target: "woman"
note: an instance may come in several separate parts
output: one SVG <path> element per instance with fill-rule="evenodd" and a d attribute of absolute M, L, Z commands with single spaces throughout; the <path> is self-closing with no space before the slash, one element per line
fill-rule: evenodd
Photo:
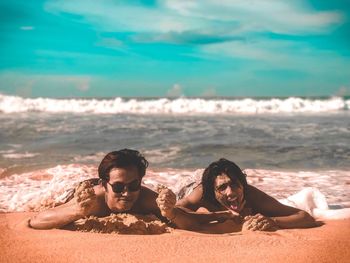
<path fill-rule="evenodd" d="M 224 158 L 210 164 L 204 171 L 201 182 L 188 196 L 180 200 L 172 207 L 170 202 L 165 205 L 166 209 L 161 208 L 163 216 L 165 216 L 180 228 L 222 233 L 227 232 L 239 231 L 242 227 L 247 230 L 273 230 L 279 228 L 304 228 L 316 226 L 314 218 L 305 211 L 282 204 L 272 197 L 247 183 L 245 173 L 234 163 Z M 182 216 L 178 218 L 177 214 L 192 214 L 187 217 Z M 187 218 L 186 222 L 182 219 Z"/>

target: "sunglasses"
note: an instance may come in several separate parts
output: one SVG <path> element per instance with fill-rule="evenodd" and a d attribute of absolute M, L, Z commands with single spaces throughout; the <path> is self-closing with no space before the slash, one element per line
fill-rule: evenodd
<path fill-rule="evenodd" d="M 112 184 L 111 184 L 108 182 L 107 182 L 111 187 L 113 191 L 114 192 L 119 194 L 120 193 L 125 192 L 123 191 L 135 192 L 139 190 L 140 190 L 141 186 L 141 182 L 137 179 L 135 179 L 135 180 L 127 184 L 125 184 L 121 182 L 116 182 Z"/>

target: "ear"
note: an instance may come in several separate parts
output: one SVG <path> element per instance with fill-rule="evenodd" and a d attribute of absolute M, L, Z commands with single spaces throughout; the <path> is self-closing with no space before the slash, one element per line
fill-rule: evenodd
<path fill-rule="evenodd" d="M 104 179 L 99 179 L 99 185 L 103 186 L 106 190 L 108 189 L 107 186 L 107 181 L 103 180 Z"/>

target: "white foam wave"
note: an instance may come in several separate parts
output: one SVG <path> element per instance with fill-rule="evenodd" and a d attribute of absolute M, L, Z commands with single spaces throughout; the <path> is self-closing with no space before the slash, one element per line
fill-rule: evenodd
<path fill-rule="evenodd" d="M 350 218 L 350 208 L 337 209 L 331 210 L 327 202 L 325 195 L 320 192 L 318 188 L 309 187 L 303 189 L 297 193 L 285 199 L 279 200 L 283 204 L 298 208 L 303 210 L 314 216 L 315 218 L 323 220 L 336 219 L 341 219 Z"/>
<path fill-rule="evenodd" d="M 137 99 L 130 99 L 128 100 L 120 98 L 102 100 L 92 99 L 73 99 L 25 98 L 14 96 L 9 96 L 0 94 L 0 112 L 6 113 L 29 112 L 42 112 L 59 113 L 63 112 L 80 113 L 107 114 L 129 113 L 136 114 L 235 114 L 284 113 L 318 113 L 346 111 L 350 109 L 350 101 L 339 97 L 324 99 L 306 99 L 294 97 L 283 99 L 252 99 L 248 98 L 244 99 L 216 99 L 184 98 L 172 99 L 162 98 L 149 100 Z"/>
<path fill-rule="evenodd" d="M 350 196 L 349 171 L 293 172 L 248 169 L 246 170 L 248 183 L 253 185 L 273 196 L 285 204 L 303 209 L 319 219 L 337 219 L 350 218 Z M 70 189 L 74 188 L 80 182 L 86 179 L 97 177 L 97 168 L 94 166 L 72 164 L 70 165 L 61 165 L 48 169 L 20 174 L 16 174 L 0 179 L 0 212 L 31 211 L 37 211 L 60 204 L 65 200 Z M 147 186 L 154 190 L 159 183 L 170 187 L 175 193 L 179 193 L 182 188 L 190 183 L 200 180 L 203 169 L 192 170 L 180 169 L 163 169 L 161 170 L 148 170 L 143 182 Z M 333 207 L 343 208 L 341 209 L 330 209 Z"/>
<path fill-rule="evenodd" d="M 84 162 L 95 162 L 97 163 L 101 161 L 105 155 L 105 152 L 96 152 L 98 153 L 87 155 L 78 155 L 74 157 L 74 161 L 79 163 Z"/>
<path fill-rule="evenodd" d="M 96 177 L 96 167 L 81 165 L 73 165 L 60 166 L 61 165 L 48 169 L 20 174 L 14 174 L 8 177 L 2 178 L 0 181 L 0 188 L 2 193 L 0 196 L 0 212 L 31 211 L 36 211 L 62 203 L 65 199 L 68 190 L 76 186 L 81 181 L 89 178 Z"/>
<path fill-rule="evenodd" d="M 39 155 L 39 153 L 34 153 L 26 152 L 24 153 L 10 153 L 2 154 L 3 157 L 9 159 L 14 159 L 31 158 Z"/>

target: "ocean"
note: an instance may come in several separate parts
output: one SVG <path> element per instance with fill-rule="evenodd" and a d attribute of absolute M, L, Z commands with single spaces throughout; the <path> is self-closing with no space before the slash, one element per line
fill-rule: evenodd
<path fill-rule="evenodd" d="M 248 182 L 278 199 L 285 199 L 296 193 L 306 191 L 309 196 L 302 199 L 304 204 L 312 200 L 318 208 L 334 210 L 350 207 L 350 97 L 312 98 L 169 98 L 103 98 L 69 99 L 25 98 L 0 94 L 0 211 L 4 212 L 41 210 L 62 199 L 65 192 L 82 180 L 97 176 L 97 166 L 107 152 L 125 148 L 138 149 L 146 158 L 151 163 L 143 183 L 153 188 L 159 183 L 170 186 L 176 193 L 183 186 L 194 180 L 199 180 L 203 169 L 213 161 L 224 158 L 234 161 L 247 173 Z"/>

